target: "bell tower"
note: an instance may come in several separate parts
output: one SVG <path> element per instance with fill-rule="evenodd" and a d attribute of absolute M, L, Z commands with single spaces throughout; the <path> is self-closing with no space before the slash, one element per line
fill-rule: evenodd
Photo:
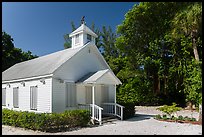
<path fill-rule="evenodd" d="M 89 42 L 93 42 L 95 45 L 95 40 L 98 36 L 89 28 L 85 25 L 84 16 L 83 16 L 81 20 L 81 24 L 79 28 L 78 28 L 69 35 L 70 38 L 71 36 L 72 42 L 71 47 L 74 48 L 80 47 L 83 46 Z"/>

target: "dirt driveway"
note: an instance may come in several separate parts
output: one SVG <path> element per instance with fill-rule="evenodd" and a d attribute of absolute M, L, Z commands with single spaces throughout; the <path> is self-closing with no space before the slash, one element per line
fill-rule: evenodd
<path fill-rule="evenodd" d="M 5 135 L 202 135 L 202 126 L 200 125 L 185 124 L 181 123 L 168 122 L 164 122 L 153 119 L 153 115 L 160 113 L 154 108 L 156 107 L 143 107 L 140 106 L 136 107 L 136 113 L 135 117 L 122 121 L 113 121 L 115 122 L 105 124 L 101 126 L 91 127 L 82 128 L 72 131 L 65 132 L 51 133 L 40 132 L 38 131 L 27 130 L 20 128 L 16 128 L 8 126 L 2 126 L 2 134 Z M 197 112 L 181 111 L 180 113 L 185 115 L 189 115 L 193 116 L 197 118 L 198 115 Z"/>

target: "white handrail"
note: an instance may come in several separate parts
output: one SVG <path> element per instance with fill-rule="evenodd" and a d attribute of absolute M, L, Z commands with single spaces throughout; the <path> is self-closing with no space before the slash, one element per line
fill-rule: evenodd
<path fill-rule="evenodd" d="M 93 114 L 91 118 L 94 120 L 97 120 L 101 126 L 102 122 L 102 110 L 104 109 L 94 104 L 94 116 Z M 78 104 L 80 110 L 81 109 L 85 109 L 90 111 L 90 114 L 92 114 L 92 112 L 93 104 Z"/>
<path fill-rule="evenodd" d="M 109 114 L 117 116 L 122 120 L 123 120 L 123 108 L 125 107 L 116 103 L 103 103 L 104 113 L 105 114 Z"/>

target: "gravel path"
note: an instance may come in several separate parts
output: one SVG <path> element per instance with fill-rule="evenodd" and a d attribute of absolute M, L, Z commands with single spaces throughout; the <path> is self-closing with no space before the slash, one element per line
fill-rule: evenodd
<path fill-rule="evenodd" d="M 150 107 L 136 106 L 136 116 L 130 119 L 122 121 L 115 121 L 111 123 L 108 123 L 101 126 L 100 126 L 81 128 L 77 130 L 67 132 L 49 133 L 42 132 L 38 131 L 26 130 L 21 128 L 17 128 L 3 125 L 2 128 L 2 134 L 5 135 L 58 135 L 202 135 L 202 126 L 200 125 L 185 124 L 170 122 L 166 122 L 155 120 L 152 116 L 156 114 L 163 114 L 159 111 L 155 109 L 158 107 Z M 187 110 L 183 110 L 178 113 L 178 115 L 188 116 L 192 116 L 191 115 L 196 118 L 198 117 L 198 113 L 196 112 L 192 112 Z"/>

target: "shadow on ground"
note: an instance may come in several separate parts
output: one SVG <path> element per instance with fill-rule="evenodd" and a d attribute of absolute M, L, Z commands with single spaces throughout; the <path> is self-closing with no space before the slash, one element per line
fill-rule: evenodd
<path fill-rule="evenodd" d="M 123 120 L 126 121 L 137 121 L 146 120 L 151 118 L 155 115 L 141 114 L 136 114 L 131 118 Z"/>

